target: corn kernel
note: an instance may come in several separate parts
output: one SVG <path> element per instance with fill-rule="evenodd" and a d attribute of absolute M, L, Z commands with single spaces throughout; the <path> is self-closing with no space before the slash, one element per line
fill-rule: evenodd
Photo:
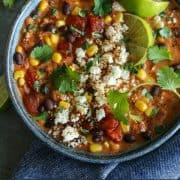
<path fill-rule="evenodd" d="M 23 53 L 23 49 L 22 46 L 17 46 L 16 48 L 16 52 L 21 53 Z"/>
<path fill-rule="evenodd" d="M 152 113 L 152 109 L 154 108 L 148 108 L 145 112 L 146 116 L 150 117 Z"/>
<path fill-rule="evenodd" d="M 118 23 L 125 21 L 123 19 L 123 13 L 119 12 L 118 12 L 115 17 L 114 20 L 117 24 Z"/>
<path fill-rule="evenodd" d="M 87 55 L 90 57 L 94 56 L 98 51 L 98 46 L 94 44 L 90 46 L 87 50 Z"/>
<path fill-rule="evenodd" d="M 52 59 L 53 61 L 54 62 L 58 64 L 62 61 L 62 55 L 59 53 L 55 52 L 53 55 Z"/>
<path fill-rule="evenodd" d="M 145 112 L 146 111 L 148 107 L 146 103 L 145 102 L 141 100 L 137 100 L 135 104 L 136 108 L 138 108 L 141 112 Z"/>
<path fill-rule="evenodd" d="M 144 96 L 140 99 L 143 101 L 147 103 L 150 101 L 147 97 Z"/>
<path fill-rule="evenodd" d="M 163 43 L 165 42 L 165 38 L 161 37 L 159 37 L 157 38 L 158 42 Z"/>
<path fill-rule="evenodd" d="M 39 61 L 39 60 L 31 58 L 29 62 L 30 62 L 30 65 L 36 67 L 34 66 L 38 66 L 40 62 Z"/>
<path fill-rule="evenodd" d="M 109 25 L 112 21 L 112 17 L 108 15 L 108 16 L 105 17 L 104 21 L 106 25 Z"/>
<path fill-rule="evenodd" d="M 25 82 L 24 78 L 19 78 L 18 81 L 18 85 L 21 87 L 23 87 L 25 83 Z"/>
<path fill-rule="evenodd" d="M 60 28 L 61 27 L 65 26 L 65 24 L 66 24 L 64 20 L 58 20 L 56 23 L 56 27 Z"/>
<path fill-rule="evenodd" d="M 79 13 L 81 10 L 82 9 L 76 6 L 73 10 L 72 13 L 72 15 L 79 15 Z"/>
<path fill-rule="evenodd" d="M 121 121 L 121 126 L 123 133 L 128 133 L 130 130 L 130 125 L 126 125 L 122 122 Z"/>
<path fill-rule="evenodd" d="M 144 82 L 150 83 L 154 83 L 155 81 L 155 79 L 153 77 L 149 76 L 147 76 L 144 80 Z"/>
<path fill-rule="evenodd" d="M 101 152 L 103 148 L 102 149 L 102 145 L 94 143 L 95 144 L 91 144 L 89 148 L 90 148 L 90 151 L 94 153 L 97 152 Z"/>
<path fill-rule="evenodd" d="M 69 103 L 64 101 L 60 101 L 59 106 L 65 108 L 63 109 L 67 109 L 71 106 L 70 105 Z"/>
<path fill-rule="evenodd" d="M 17 80 L 20 78 L 24 78 L 25 74 L 26 73 L 22 70 L 18 70 L 14 72 L 14 79 Z"/>
<path fill-rule="evenodd" d="M 57 46 L 57 45 L 59 42 L 59 35 L 55 34 L 51 34 L 51 38 L 49 39 L 51 39 L 51 43 L 55 46 Z"/>
<path fill-rule="evenodd" d="M 147 74 L 144 69 L 140 69 L 138 72 L 137 77 L 141 80 L 145 80 L 147 76 Z"/>
<path fill-rule="evenodd" d="M 52 46 L 52 44 L 51 40 L 47 35 L 45 38 L 46 45 L 47 44 L 50 46 Z"/>
<path fill-rule="evenodd" d="M 88 102 L 89 103 L 91 103 L 92 99 L 92 95 L 90 95 L 90 94 L 86 92 L 85 95 Z"/>
<path fill-rule="evenodd" d="M 110 140 L 110 145 L 113 151 L 119 151 L 121 147 L 120 144 L 115 143 L 111 141 Z"/>
<path fill-rule="evenodd" d="M 39 10 L 42 12 L 46 10 L 47 9 L 49 5 L 47 0 L 42 0 L 39 5 Z"/>
<path fill-rule="evenodd" d="M 106 140 L 104 143 L 104 146 L 109 149 L 110 145 Z"/>

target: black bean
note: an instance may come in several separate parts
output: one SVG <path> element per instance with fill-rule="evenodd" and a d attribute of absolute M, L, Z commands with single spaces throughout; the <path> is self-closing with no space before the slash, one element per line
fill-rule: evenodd
<path fill-rule="evenodd" d="M 22 65 L 24 63 L 23 59 L 23 55 L 21 53 L 17 52 L 14 54 L 14 62 L 18 65 Z"/>
<path fill-rule="evenodd" d="M 49 98 L 44 101 L 44 106 L 47 111 L 53 110 L 54 108 L 54 102 L 50 99 Z"/>
<path fill-rule="evenodd" d="M 50 118 L 46 121 L 45 126 L 47 128 L 52 128 L 50 127 L 54 126 L 54 118 Z"/>
<path fill-rule="evenodd" d="M 50 24 L 45 24 L 47 25 L 43 26 L 43 31 L 47 31 L 52 32 L 53 30 L 54 28 L 55 30 L 55 26 L 53 24 L 49 23 Z"/>
<path fill-rule="evenodd" d="M 124 140 L 129 143 L 134 143 L 136 141 L 136 137 L 135 136 L 130 134 L 126 134 L 124 137 Z"/>
<path fill-rule="evenodd" d="M 66 40 L 71 43 L 75 42 L 76 39 L 72 32 L 67 32 L 65 36 Z"/>
<path fill-rule="evenodd" d="M 150 92 L 151 95 L 153 96 L 157 96 L 159 94 L 160 90 L 161 89 L 157 86 L 153 86 Z"/>
<path fill-rule="evenodd" d="M 64 15 L 67 15 L 71 13 L 71 10 L 72 8 L 70 4 L 66 2 L 64 2 L 62 6 L 62 11 Z"/>
<path fill-rule="evenodd" d="M 95 135 L 100 136 L 104 136 L 104 131 L 101 130 L 97 128 L 96 128 L 92 130 L 92 134 Z"/>
<path fill-rule="evenodd" d="M 176 64 L 171 66 L 173 67 L 172 68 L 176 71 L 180 70 L 180 64 Z"/>
<path fill-rule="evenodd" d="M 31 12 L 33 13 L 30 14 L 30 17 L 34 18 L 38 16 L 38 12 L 39 11 L 35 10 Z"/>
<path fill-rule="evenodd" d="M 42 113 L 43 111 L 44 113 L 45 109 L 44 105 L 40 105 L 40 108 L 39 106 L 38 111 Z"/>
<path fill-rule="evenodd" d="M 103 136 L 94 135 L 93 137 L 92 135 L 92 140 L 95 142 L 102 142 L 103 140 Z"/>
<path fill-rule="evenodd" d="M 151 132 L 149 131 L 141 133 L 142 137 L 147 141 L 151 140 L 152 138 Z"/>

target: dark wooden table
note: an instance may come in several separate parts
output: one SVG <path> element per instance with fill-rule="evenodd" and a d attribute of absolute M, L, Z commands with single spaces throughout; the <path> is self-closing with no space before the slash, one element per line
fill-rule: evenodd
<path fill-rule="evenodd" d="M 17 114 L 11 105 L 10 109 L 5 112 L 1 113 L 0 114 L 0 180 L 3 180 L 10 179 L 13 171 L 17 165 L 23 155 L 28 148 L 31 144 L 32 140 L 35 138 L 32 134 L 25 126 L 21 119 Z M 17 14 L 20 10 L 25 1 L 26 0 L 16 0 L 16 4 L 13 8 L 9 9 L 4 8 L 1 3 L 3 1 L 0 1 L 0 56 L 0 73 L 2 73 L 3 67 L 2 69 L 2 64 L 6 62 L 5 61 L 4 55 L 6 46 L 6 42 L 8 35 L 8 33 L 14 21 Z"/>

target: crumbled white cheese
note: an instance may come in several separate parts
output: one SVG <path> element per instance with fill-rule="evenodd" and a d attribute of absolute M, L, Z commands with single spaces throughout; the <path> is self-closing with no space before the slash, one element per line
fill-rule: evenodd
<path fill-rule="evenodd" d="M 82 74 L 80 76 L 80 81 L 81 83 L 85 83 L 89 77 L 88 75 Z"/>
<path fill-rule="evenodd" d="M 84 104 L 88 101 L 87 100 L 86 96 L 79 96 L 75 97 L 76 102 L 79 104 Z"/>
<path fill-rule="evenodd" d="M 68 142 L 73 140 L 79 137 L 79 133 L 78 133 L 77 129 L 70 126 L 68 126 L 62 131 L 63 141 L 64 142 Z"/>
<path fill-rule="evenodd" d="M 119 4 L 120 3 L 116 1 L 114 2 L 113 3 L 112 8 L 114 11 L 123 12 L 125 11 L 124 7 L 123 7 Z"/>
<path fill-rule="evenodd" d="M 90 69 L 90 73 L 94 75 L 98 75 L 101 74 L 101 70 L 100 67 L 96 66 L 92 66 Z"/>
<path fill-rule="evenodd" d="M 81 48 L 77 48 L 75 52 L 77 57 L 77 58 L 81 59 L 85 57 L 86 56 L 86 52 Z"/>
<path fill-rule="evenodd" d="M 85 105 L 85 106 L 77 104 L 76 106 L 76 110 L 82 115 L 86 115 L 88 112 L 89 108 Z"/>
<path fill-rule="evenodd" d="M 155 26 L 157 29 L 162 28 L 166 25 L 165 24 L 162 20 L 160 16 L 158 16 L 158 15 L 154 17 L 154 22 Z"/>
<path fill-rule="evenodd" d="M 64 110 L 61 112 L 59 111 L 56 115 L 55 120 L 54 121 L 56 126 L 58 123 L 62 124 L 66 124 L 69 120 L 69 110 Z"/>
<path fill-rule="evenodd" d="M 126 63 L 128 60 L 129 53 L 127 51 L 125 45 L 122 45 L 120 48 L 120 50 L 119 55 L 115 58 L 115 62 L 118 64 L 122 65 Z"/>
<path fill-rule="evenodd" d="M 79 121 L 80 117 L 80 114 L 71 114 L 71 119 L 70 117 L 71 121 L 71 122 L 75 122 Z"/>
<path fill-rule="evenodd" d="M 96 110 L 96 117 L 97 121 L 101 121 L 106 115 L 104 109 L 98 109 L 100 110 Z"/>
<path fill-rule="evenodd" d="M 112 53 L 107 53 L 103 54 L 103 56 L 101 58 L 101 60 L 109 63 L 109 64 L 113 63 L 113 57 Z"/>
<path fill-rule="evenodd" d="M 128 80 L 130 76 L 130 72 L 126 70 L 122 69 L 121 76 L 122 79 L 127 80 Z"/>
<path fill-rule="evenodd" d="M 98 104 L 101 106 L 107 103 L 107 101 L 106 97 L 98 92 L 95 93 L 95 98 Z"/>
<path fill-rule="evenodd" d="M 106 40 L 102 45 L 102 47 L 101 47 L 103 52 L 108 52 L 113 50 L 114 48 L 114 44 L 111 42 Z"/>

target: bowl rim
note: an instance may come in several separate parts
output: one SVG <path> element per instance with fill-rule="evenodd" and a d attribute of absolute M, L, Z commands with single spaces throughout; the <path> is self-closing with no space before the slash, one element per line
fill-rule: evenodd
<path fill-rule="evenodd" d="M 7 41 L 7 45 L 5 57 L 6 61 L 5 66 L 5 74 L 8 91 L 12 102 L 17 112 L 20 116 L 26 125 L 33 133 L 38 138 L 52 149 L 56 151 L 74 159 L 86 162 L 103 164 L 128 161 L 142 156 L 156 149 L 171 138 L 180 128 L 179 118 L 171 128 L 167 132 L 151 141 L 147 142 L 132 149 L 121 152 L 118 154 L 95 154 L 84 151 L 78 150 L 71 148 L 69 148 L 61 143 L 58 143 L 55 139 L 51 137 L 45 132 L 34 122 L 32 120 L 28 115 L 21 101 L 21 99 L 18 93 L 16 84 L 13 77 L 13 56 L 15 48 L 13 46 L 15 47 L 19 38 L 19 34 L 25 19 L 29 15 L 32 10 L 36 8 L 40 0 L 31 0 L 26 2 L 17 16 L 10 32 L 9 37 Z M 21 26 L 17 25 L 21 24 Z"/>

